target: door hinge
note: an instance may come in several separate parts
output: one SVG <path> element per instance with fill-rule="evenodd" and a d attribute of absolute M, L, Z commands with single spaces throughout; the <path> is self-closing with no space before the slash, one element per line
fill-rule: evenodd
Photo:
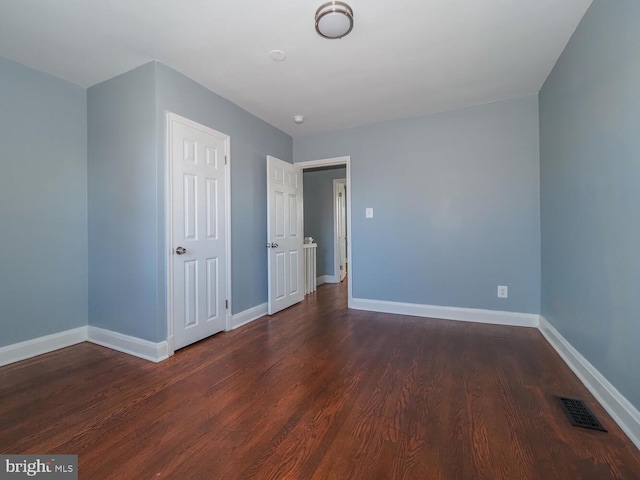
<path fill-rule="evenodd" d="M 340 271 L 344 270 L 343 269 L 343 265 L 340 265 Z"/>
<path fill-rule="evenodd" d="M 225 157 L 225 165 L 227 165 L 227 160 L 228 162 L 227 156 L 226 154 Z"/>
<path fill-rule="evenodd" d="M 227 300 L 225 300 L 225 308 L 228 309 L 229 307 L 229 301 Z"/>

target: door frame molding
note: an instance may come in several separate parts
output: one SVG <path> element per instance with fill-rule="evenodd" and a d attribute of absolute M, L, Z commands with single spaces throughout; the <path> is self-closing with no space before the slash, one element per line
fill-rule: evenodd
<path fill-rule="evenodd" d="M 347 232 L 351 237 L 352 227 L 352 199 L 351 194 L 352 190 L 351 185 L 351 156 L 337 157 L 299 162 L 293 163 L 297 166 L 300 166 L 303 170 L 313 168 L 329 166 L 346 166 L 346 186 L 347 190 L 346 194 L 347 204 Z M 351 308 L 353 300 L 352 286 L 354 274 L 354 265 L 352 251 L 352 241 L 347 241 L 347 256 L 349 263 L 349 272 L 347 276 L 348 286 L 348 307 Z"/>
<path fill-rule="evenodd" d="M 338 233 L 339 227 L 338 223 L 337 198 L 337 186 L 340 184 L 344 184 L 346 190 L 346 178 L 333 179 L 333 193 L 334 235 L 334 276 L 336 283 L 340 283 L 341 272 L 339 271 L 341 257 L 340 254 Z M 347 237 L 347 247 L 349 244 L 347 235 Z M 345 215 L 347 213 L 345 208 Z"/>
<path fill-rule="evenodd" d="M 165 126 L 165 213 L 165 240 L 166 282 L 167 334 L 168 356 L 173 355 L 175 351 L 173 305 L 173 248 L 172 244 L 173 232 L 173 221 L 172 204 L 173 200 L 172 159 L 172 122 L 176 121 L 193 128 L 199 129 L 204 132 L 224 139 L 226 160 L 225 167 L 225 228 L 226 232 L 225 239 L 226 271 L 226 300 L 228 300 L 228 307 L 225 311 L 225 331 L 232 330 L 232 295 L 231 272 L 231 169 L 230 136 L 167 110 Z"/>

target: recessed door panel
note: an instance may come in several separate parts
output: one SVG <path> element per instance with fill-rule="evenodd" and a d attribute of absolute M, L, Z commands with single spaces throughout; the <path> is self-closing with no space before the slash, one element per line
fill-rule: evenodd
<path fill-rule="evenodd" d="M 218 150 L 216 147 L 208 146 L 205 149 L 205 151 L 206 165 L 215 169 L 219 168 L 218 167 Z"/>
<path fill-rule="evenodd" d="M 183 178 L 184 184 L 183 190 L 184 194 L 183 206 L 184 210 L 183 216 L 184 220 L 184 239 L 191 240 L 195 240 L 197 236 L 197 224 L 196 220 L 197 214 L 197 176 L 190 174 L 185 174 Z"/>
<path fill-rule="evenodd" d="M 275 229 L 274 236 L 276 239 L 280 239 L 284 238 L 285 234 L 285 222 L 287 213 L 285 203 L 285 196 L 284 192 L 276 192 L 275 195 L 275 213 L 274 211 Z"/>
<path fill-rule="evenodd" d="M 219 271 L 217 258 L 209 258 L 207 261 L 206 282 L 207 304 L 207 320 L 210 321 L 218 317 L 219 300 L 218 297 Z"/>
<path fill-rule="evenodd" d="M 300 289 L 300 282 L 299 273 L 300 267 L 299 262 L 300 258 L 298 250 L 289 251 L 289 295 L 294 295 L 298 293 Z"/>
<path fill-rule="evenodd" d="M 286 279 L 285 274 L 286 270 L 285 261 L 285 252 L 276 252 L 275 256 L 276 274 L 276 292 L 275 294 L 276 298 L 281 299 L 285 297 L 286 291 Z"/>
<path fill-rule="evenodd" d="M 273 169 L 274 174 L 273 178 L 273 182 L 277 184 L 281 184 L 284 185 L 285 181 L 285 172 L 284 168 L 275 166 Z"/>
<path fill-rule="evenodd" d="M 219 203 L 218 190 L 218 179 L 206 178 L 206 205 L 207 213 L 206 217 L 207 221 L 207 239 L 218 239 L 218 207 Z"/>
<path fill-rule="evenodd" d="M 196 142 L 191 139 L 184 139 L 183 144 L 183 160 L 188 163 L 197 164 L 197 159 Z"/>
<path fill-rule="evenodd" d="M 297 188 L 298 184 L 298 172 L 293 172 L 289 171 L 288 173 L 287 171 L 287 180 L 288 178 L 287 184 L 293 188 Z"/>
<path fill-rule="evenodd" d="M 193 260 L 184 262 L 184 324 L 187 329 L 198 324 L 198 274 L 197 261 Z"/>
<path fill-rule="evenodd" d="M 288 215 L 289 225 L 289 229 L 288 236 L 295 238 L 298 234 L 298 218 L 297 214 L 298 206 L 298 198 L 296 194 L 291 194 L 291 192 L 288 196 L 288 206 L 289 210 Z"/>

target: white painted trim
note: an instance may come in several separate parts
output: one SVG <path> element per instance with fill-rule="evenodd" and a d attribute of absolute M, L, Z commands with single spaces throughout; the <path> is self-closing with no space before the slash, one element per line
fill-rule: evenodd
<path fill-rule="evenodd" d="M 347 232 L 352 240 L 352 208 L 351 167 L 350 156 L 343 156 L 324 159 L 301 162 L 296 162 L 295 165 L 300 166 L 303 170 L 313 168 L 328 166 L 345 165 L 346 167 L 347 204 Z M 352 282 L 354 275 L 352 247 L 352 241 L 348 241 L 347 246 L 347 255 L 349 267 L 349 272 L 347 276 L 348 288 L 348 307 L 352 308 L 353 299 L 352 292 Z"/>
<path fill-rule="evenodd" d="M 173 221 L 172 214 L 172 197 L 173 187 L 172 182 L 171 143 L 172 139 L 171 130 L 171 121 L 177 121 L 191 127 L 224 139 L 226 162 L 225 167 L 226 171 L 225 192 L 226 266 L 226 279 L 228 307 L 225 316 L 225 331 L 232 330 L 232 290 L 231 263 L 232 259 L 231 250 L 231 169 L 230 136 L 171 112 L 166 112 L 165 145 L 165 217 L 166 221 L 165 230 L 166 262 L 167 324 L 167 350 L 169 356 L 173 355 L 175 350 L 173 312 L 173 264 L 172 259 L 173 255 L 172 234 Z"/>
<path fill-rule="evenodd" d="M 21 342 L 5 346 L 0 348 L 0 366 L 6 365 L 64 348 L 83 342 L 87 340 L 87 327 L 83 326 L 77 328 L 56 333 Z"/>
<path fill-rule="evenodd" d="M 166 115 L 165 142 L 165 204 L 164 208 L 165 218 L 165 253 L 166 283 L 165 287 L 166 291 L 167 338 L 168 349 L 168 353 L 171 357 L 175 351 L 174 323 L 173 318 L 173 274 L 172 257 L 173 253 L 172 248 L 172 238 L 173 220 L 172 203 L 173 199 L 172 156 L 171 157 L 172 145 L 171 122 L 173 113 L 167 111 Z"/>
<path fill-rule="evenodd" d="M 334 275 L 325 275 L 317 277 L 317 286 L 319 286 L 326 283 L 339 283 L 339 282 L 338 278 Z"/>
<path fill-rule="evenodd" d="M 337 207 L 338 197 L 338 185 L 342 184 L 346 186 L 346 179 L 343 178 L 339 179 L 333 179 L 333 219 L 334 233 L 333 237 L 334 249 L 334 277 L 340 277 L 340 245 L 338 234 L 339 225 L 338 224 L 338 211 Z M 347 237 L 347 246 L 349 242 Z M 330 282 L 334 284 L 338 282 Z"/>
<path fill-rule="evenodd" d="M 175 338 L 173 335 L 169 337 L 166 339 L 167 345 L 168 355 L 170 356 L 174 355 L 175 351 Z"/>
<path fill-rule="evenodd" d="M 378 312 L 451 320 L 491 324 L 530 327 L 538 327 L 539 316 L 534 314 L 467 308 L 405 303 L 354 298 L 349 308 Z"/>
<path fill-rule="evenodd" d="M 340 157 L 335 157 L 323 159 L 300 162 L 293 163 L 298 166 L 299 166 L 303 169 L 317 168 L 319 167 L 334 166 L 344 165 L 350 162 L 350 156 L 344 156 Z"/>
<path fill-rule="evenodd" d="M 124 353 L 155 362 L 159 362 L 168 358 L 168 345 L 166 341 L 156 343 L 108 330 L 93 326 L 88 326 L 88 336 L 87 340 L 92 343 L 99 345 Z"/>
<path fill-rule="evenodd" d="M 540 319 L 539 330 L 564 361 L 593 395 L 640 451 L 640 412 L 583 356 L 541 315 Z"/>
<path fill-rule="evenodd" d="M 233 315 L 232 322 L 232 329 L 235 329 L 247 324 L 264 316 L 268 314 L 268 303 L 264 303 L 257 306 L 251 308 L 239 313 Z"/>
<path fill-rule="evenodd" d="M 232 225 L 231 221 L 232 217 L 231 192 L 231 154 L 230 145 L 231 139 L 228 135 L 225 144 L 226 167 L 225 196 L 225 211 L 226 247 L 225 251 L 227 268 L 226 267 L 227 303 L 226 305 L 227 309 L 225 315 L 226 331 L 232 330 L 232 240 L 231 229 Z"/>

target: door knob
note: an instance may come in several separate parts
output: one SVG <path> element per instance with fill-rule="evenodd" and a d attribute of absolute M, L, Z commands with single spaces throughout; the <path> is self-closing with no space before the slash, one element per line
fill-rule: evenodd
<path fill-rule="evenodd" d="M 279 245 L 276 243 L 267 243 L 266 246 L 268 248 L 278 248 Z"/>
<path fill-rule="evenodd" d="M 178 255 L 183 255 L 188 251 L 183 247 L 180 246 L 176 248 L 175 253 Z"/>

